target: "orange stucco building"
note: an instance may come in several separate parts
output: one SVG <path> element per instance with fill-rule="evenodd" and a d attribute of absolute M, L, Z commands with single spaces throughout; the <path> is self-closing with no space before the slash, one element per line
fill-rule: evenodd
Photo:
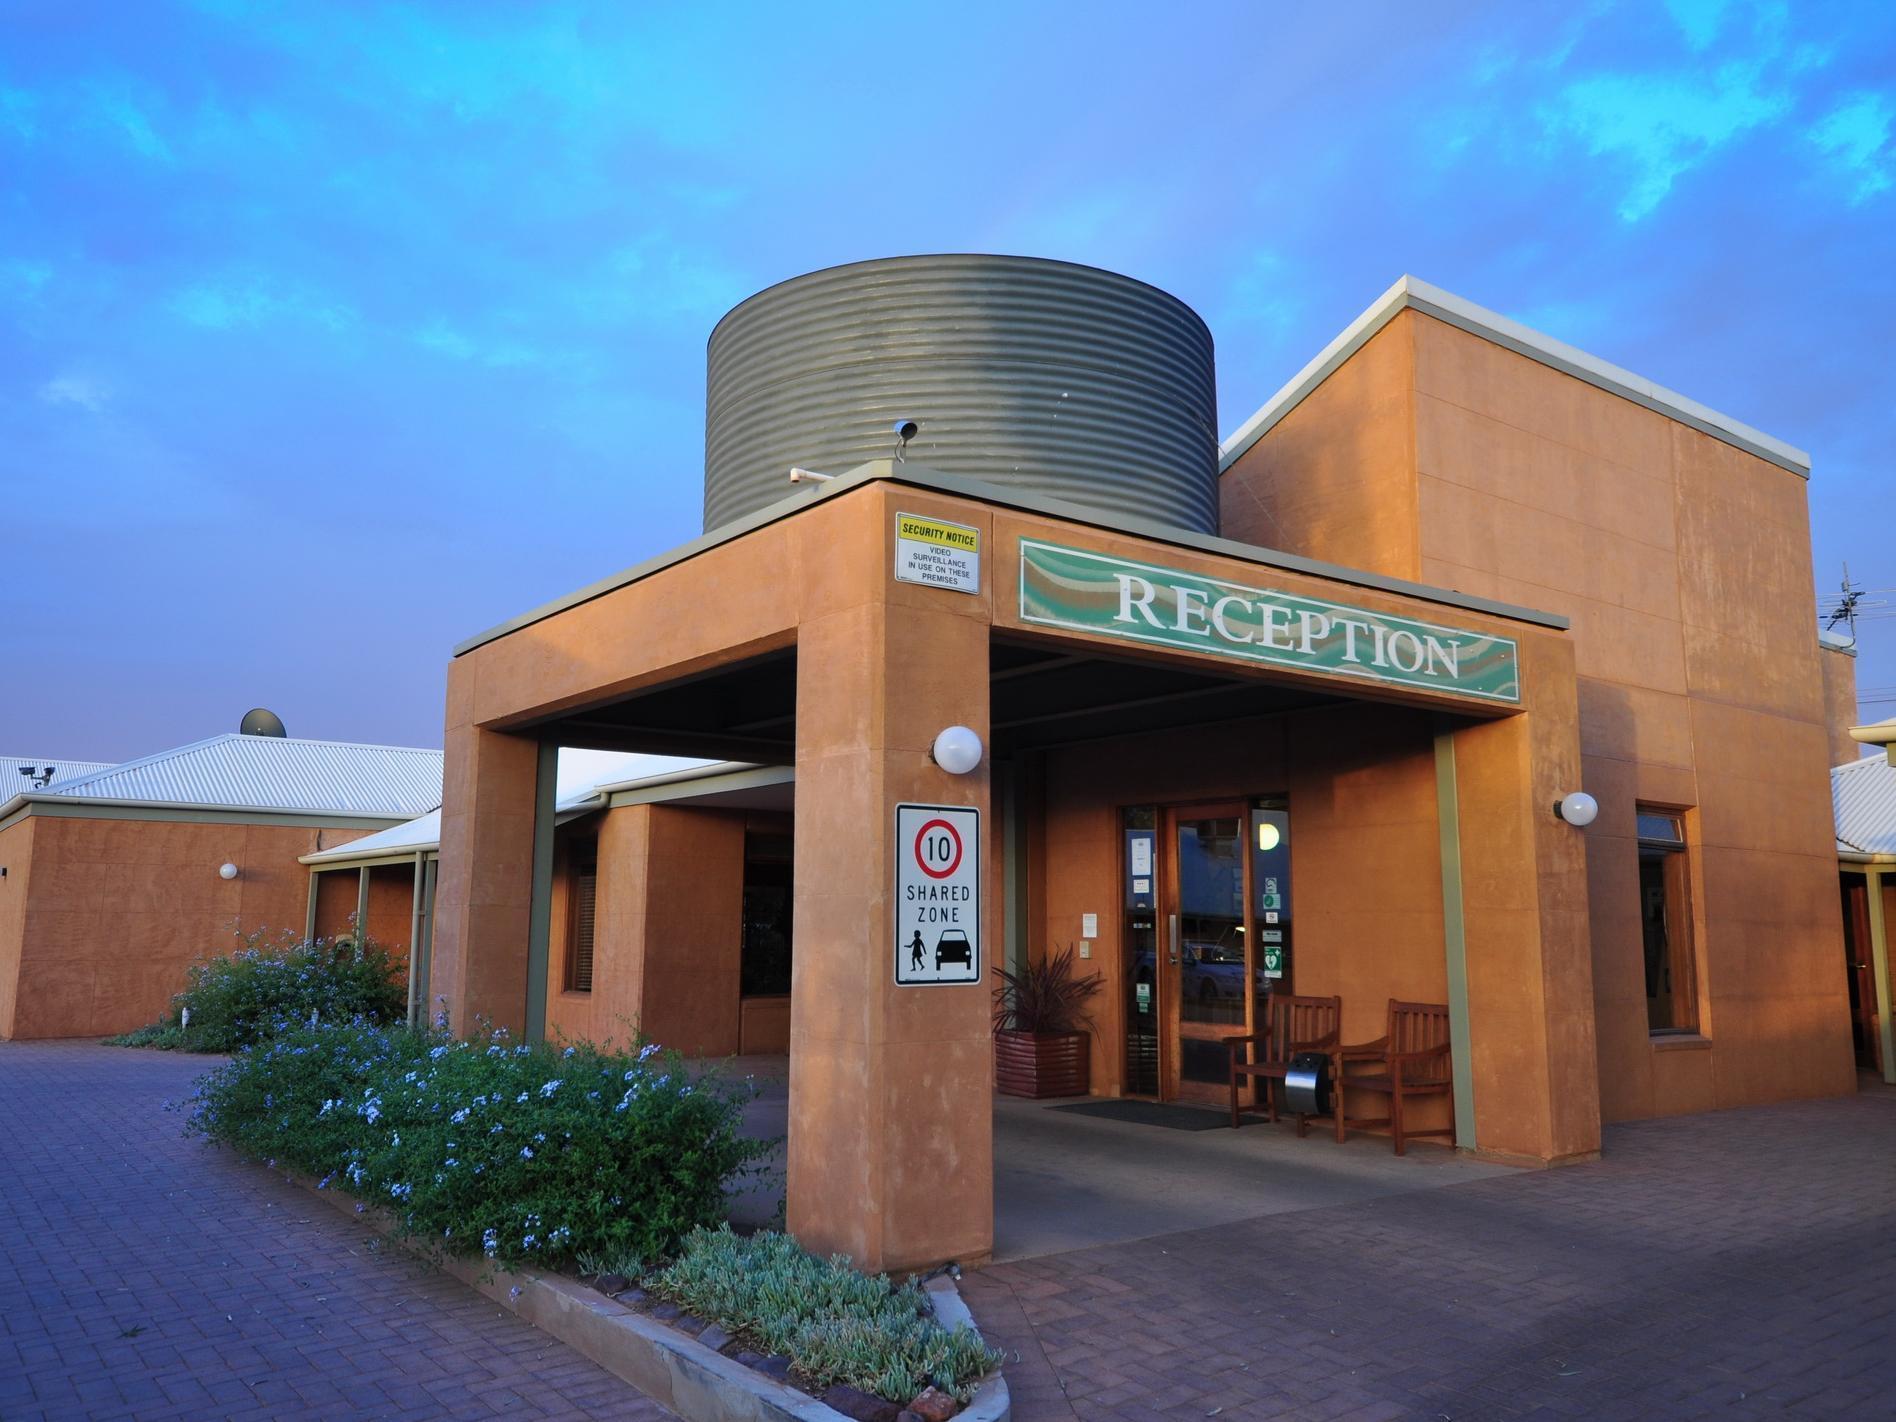
<path fill-rule="evenodd" d="M 388 827 L 425 808 L 438 796 L 440 758 L 435 751 L 232 734 L 25 790 L 0 803 L 0 1040 L 116 1035 L 163 1017 L 195 961 L 237 948 L 235 935 L 257 931 L 293 934 L 305 924 L 310 885 L 300 856 Z M 370 927 L 399 953 L 412 941 L 408 920 L 371 915 Z"/>
<path fill-rule="evenodd" d="M 808 1242 L 880 1269 L 985 1256 L 992 1240 L 990 968 L 1069 946 L 1102 982 L 1089 1037 L 1094 1094 L 1223 1100 L 1229 1037 L 1259 1026 L 1274 993 L 1341 997 L 1344 1041 L 1378 1036 L 1391 998 L 1444 1007 L 1453 1095 L 1417 1104 L 1415 1124 L 1449 1125 L 1459 1147 L 1525 1163 L 1558 1164 L 1598 1152 L 1601 1122 L 1852 1090 L 1854 1080 L 1827 775 L 1842 701 L 1813 626 L 1805 457 L 1765 435 L 1421 283 L 1400 282 L 1219 450 L 1171 390 L 1118 429 L 1111 412 L 1169 380 L 1198 336 L 1162 293 L 1058 288 L 1080 269 L 1013 258 L 870 264 L 879 285 L 972 279 L 990 307 L 1009 282 L 1047 282 L 1033 319 L 1088 325 L 1087 301 L 1122 301 L 1123 325 L 1064 346 L 1002 311 L 951 322 L 950 355 L 920 354 L 876 326 L 875 293 L 843 302 L 816 276 L 825 319 L 861 345 L 818 389 L 771 397 L 810 364 L 788 356 L 748 395 L 768 415 L 893 427 L 892 457 L 823 470 L 800 434 L 742 429 L 732 371 L 798 336 L 727 325 L 713 338 L 709 507 L 722 517 L 700 540 L 472 639 L 450 664 L 428 991 L 452 1021 L 609 1036 L 615 1022 L 711 1054 L 741 1047 L 752 930 L 776 890 L 788 898 L 789 1226 Z M 718 757 L 720 775 L 765 776 L 793 801 L 693 803 L 636 795 L 562 826 L 554 770 L 560 746 Z M 1047 402 L 1051 444 L 984 424 L 993 389 Z M 980 371 L 929 384 L 928 360 L 956 361 L 993 330 L 1010 331 Z M 948 727 L 974 733 L 973 767 L 935 751 Z M 587 977 L 575 988 L 576 915 L 583 906 Z M 734 460 L 753 492 L 732 513 Z M 1142 458 L 1156 473 L 1115 485 Z"/>

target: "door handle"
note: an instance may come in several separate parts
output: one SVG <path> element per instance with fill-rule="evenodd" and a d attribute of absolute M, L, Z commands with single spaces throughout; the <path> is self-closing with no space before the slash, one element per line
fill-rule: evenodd
<path fill-rule="evenodd" d="M 1178 965 L 1180 961 L 1180 943 L 1179 916 L 1175 913 L 1168 916 L 1169 961 L 1171 965 Z"/>

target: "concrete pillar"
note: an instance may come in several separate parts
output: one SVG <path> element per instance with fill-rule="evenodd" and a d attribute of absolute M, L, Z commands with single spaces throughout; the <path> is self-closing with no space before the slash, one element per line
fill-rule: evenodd
<path fill-rule="evenodd" d="M 794 933 L 787 1211 L 789 1228 L 814 1252 L 844 1251 L 863 1269 L 900 1271 L 950 1259 L 981 1260 L 993 1249 L 991 985 L 900 987 L 894 986 L 894 815 L 898 802 L 973 806 L 989 814 L 989 764 L 964 777 L 935 766 L 929 749 L 938 730 L 959 722 L 989 739 L 988 628 L 982 603 L 940 591 L 906 589 L 807 619 L 800 628 L 797 717 Z M 983 864 L 983 966 L 991 966 L 997 947 L 999 878 L 992 863 Z"/>
<path fill-rule="evenodd" d="M 462 724 L 446 731 L 443 802 L 430 987 L 437 1001 L 425 1005 L 429 1019 L 445 1004 L 451 1029 L 462 1036 L 478 1029 L 482 1018 L 520 1034 L 527 1027 L 529 947 L 535 837 L 535 801 L 539 748 L 536 741 Z"/>
<path fill-rule="evenodd" d="M 1557 818 L 1552 809 L 1559 795 L 1582 788 L 1577 706 L 1571 646 L 1550 639 L 1529 638 L 1521 645 L 1525 714 L 1464 726 L 1453 734 L 1454 773 L 1459 807 L 1464 935 L 1477 1149 L 1505 1158 L 1547 1162 L 1588 1158 L 1600 1149 L 1600 1120 L 1584 833 Z"/>
<path fill-rule="evenodd" d="M 1896 1084 L 1896 1033 L 1892 1029 L 1892 982 L 1888 936 L 1888 925 L 1884 890 L 1886 871 L 1873 868 L 1865 870 L 1873 971 L 1882 1074 L 1885 1083 Z"/>

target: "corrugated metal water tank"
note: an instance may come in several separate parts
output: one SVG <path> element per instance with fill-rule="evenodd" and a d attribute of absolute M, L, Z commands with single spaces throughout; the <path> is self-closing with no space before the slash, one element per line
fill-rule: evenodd
<path fill-rule="evenodd" d="M 1199 532 L 1217 531 L 1217 444 L 1213 341 L 1203 321 L 1183 302 L 1140 281 L 1098 269 L 1037 258 L 951 255 L 888 258 L 822 270 L 772 286 L 735 307 L 717 326 L 709 341 L 704 521 L 708 530 L 787 497 L 792 465 L 834 475 L 895 453 L 894 422 L 909 417 L 921 427 L 905 454 L 915 464 Z"/>

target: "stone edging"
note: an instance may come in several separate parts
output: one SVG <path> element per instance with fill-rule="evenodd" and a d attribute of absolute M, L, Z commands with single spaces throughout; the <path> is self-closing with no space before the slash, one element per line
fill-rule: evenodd
<path fill-rule="evenodd" d="M 567 1345 L 690 1422 L 852 1422 L 846 1416 L 816 1398 L 746 1366 L 572 1278 L 522 1265 L 506 1272 L 481 1262 L 446 1255 L 429 1261 L 490 1300 Z M 979 1384 L 969 1404 L 956 1414 L 955 1422 L 1010 1422 L 1010 1397 L 1005 1380 L 998 1371 Z M 370 1206 L 357 1213 L 357 1200 L 338 1191 L 317 1190 L 311 1182 L 279 1170 L 285 1178 L 352 1218 L 404 1246 L 381 1207 Z M 976 1327 L 951 1278 L 937 1277 L 924 1285 L 938 1319 L 945 1327 Z"/>

